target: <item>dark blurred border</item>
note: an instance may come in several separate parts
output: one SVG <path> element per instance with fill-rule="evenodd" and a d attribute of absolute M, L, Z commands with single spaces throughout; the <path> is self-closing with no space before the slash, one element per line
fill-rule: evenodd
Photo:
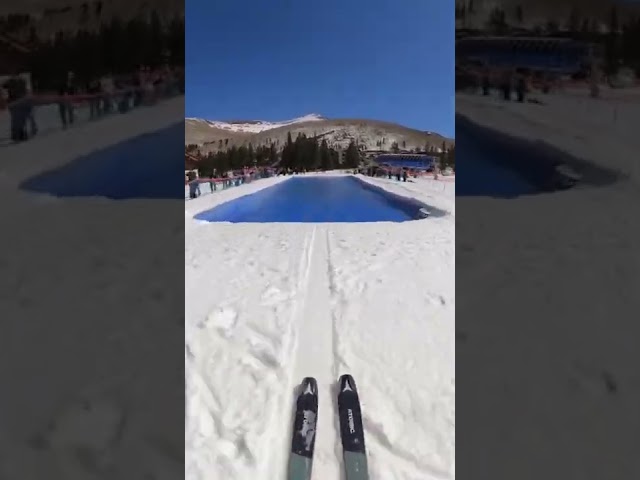
<path fill-rule="evenodd" d="M 49 478 L 181 478 L 184 474 L 184 237 L 182 163 L 184 136 L 184 6 L 183 2 L 132 2 L 79 2 L 40 8 L 29 3 L 29 13 L 17 10 L 0 15 L 0 75 L 3 88 L 0 104 L 0 271 L 0 385 L 0 477 L 8 479 Z"/>
<path fill-rule="evenodd" d="M 640 479 L 640 463 L 628 447 L 638 439 L 637 406 L 640 394 L 637 372 L 636 323 L 640 262 L 635 250 L 640 238 L 633 208 L 639 200 L 637 154 L 640 144 L 636 125 L 640 114 L 640 6 L 637 2 L 589 1 L 492 2 L 456 0 L 456 125 L 457 157 L 456 241 L 457 315 L 457 393 L 456 468 L 458 479 L 539 478 Z"/>

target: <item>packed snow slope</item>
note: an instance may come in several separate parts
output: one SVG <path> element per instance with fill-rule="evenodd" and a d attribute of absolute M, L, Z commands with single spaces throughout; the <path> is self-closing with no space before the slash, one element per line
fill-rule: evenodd
<path fill-rule="evenodd" d="M 427 180 L 405 183 L 369 178 L 365 180 L 402 195 L 414 197 L 451 213 L 441 218 L 397 223 L 339 224 L 236 224 L 197 222 L 192 215 L 221 203 L 286 180 L 282 177 L 267 179 L 185 203 L 185 325 L 186 403 L 186 478 L 190 480 L 283 479 L 290 448 L 294 387 L 306 376 L 315 376 L 319 384 L 319 410 L 313 480 L 341 478 L 342 455 L 338 432 L 335 384 L 340 374 L 351 373 L 356 379 L 361 397 L 372 480 L 454 479 L 455 427 L 455 313 L 454 184 Z"/>
<path fill-rule="evenodd" d="M 184 116 L 184 98 L 176 98 L 151 107 L 140 108 L 123 115 L 114 115 L 95 122 L 79 122 L 67 131 L 53 131 L 60 121 L 52 115 L 53 126 L 41 123 L 41 134 L 26 143 L 0 147 L 0 222 L 2 226 L 0 292 L 0 382 L 4 394 L 0 395 L 0 478 L 8 480 L 49 480 L 154 478 L 159 479 L 179 478 L 183 473 L 183 417 L 179 415 L 184 403 L 182 388 L 168 389 L 168 385 L 183 385 L 182 343 L 183 293 L 167 291 L 166 278 L 181 279 L 181 251 L 170 247 L 182 245 L 181 212 L 183 200 L 136 199 L 115 201 L 100 197 L 67 198 L 32 193 L 19 187 L 27 180 L 45 172 L 62 169 L 78 158 L 115 147 L 143 135 L 162 134 Z M 149 154 L 144 148 L 136 154 L 130 151 L 131 161 Z M 179 223 L 170 228 L 171 210 Z M 180 170 L 181 157 L 174 163 Z M 178 136 L 178 156 L 182 147 Z M 146 178 L 153 181 L 153 171 Z"/>
<path fill-rule="evenodd" d="M 417 148 L 423 150 L 427 144 L 437 151 L 441 150 L 443 142 L 449 147 L 455 142 L 434 132 L 426 132 L 385 121 L 362 119 L 328 119 L 316 114 L 310 114 L 293 120 L 278 122 L 255 121 L 251 122 L 225 122 L 197 119 L 185 119 L 185 144 L 198 144 L 202 153 L 213 152 L 251 143 L 254 147 L 275 144 L 280 148 L 284 147 L 289 132 L 294 139 L 300 134 L 326 140 L 332 148 L 346 148 L 352 140 L 369 150 L 390 150 L 396 141 L 401 149 L 412 150 Z"/>
<path fill-rule="evenodd" d="M 640 203 L 640 171 L 638 167 L 640 103 L 637 93 L 603 90 L 601 100 L 590 100 L 587 90 L 538 96 L 546 105 L 507 103 L 497 99 L 461 94 L 456 96 L 457 113 L 497 133 L 518 139 L 527 151 L 547 143 L 597 166 L 620 173 L 622 178 L 611 186 L 583 186 L 568 191 L 519 197 L 513 200 L 473 197 L 456 197 L 457 213 L 464 212 L 464 219 L 458 223 L 456 248 L 457 288 L 466 294 L 458 301 L 456 361 L 468 374 L 458 381 L 458 396 L 464 403 L 465 436 L 457 442 L 464 454 L 463 473 L 479 479 L 510 478 L 529 480 L 549 477 L 549 465 L 553 465 L 552 477 L 620 480 L 639 477 L 638 464 L 628 453 L 629 441 L 640 442 L 638 424 L 628 416 L 640 401 L 640 384 L 637 373 L 637 337 L 629 333 L 636 327 L 636 313 L 640 308 L 637 286 L 640 282 L 639 229 L 629 206 Z M 478 375 L 471 375 L 477 365 Z"/>

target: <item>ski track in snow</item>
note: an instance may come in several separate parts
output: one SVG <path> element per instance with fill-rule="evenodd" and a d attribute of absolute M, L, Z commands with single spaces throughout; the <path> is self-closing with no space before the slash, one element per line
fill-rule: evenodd
<path fill-rule="evenodd" d="M 366 243 L 371 236 L 362 227 L 348 228 L 331 234 L 333 309 L 334 323 L 337 327 L 335 346 L 337 367 L 340 371 L 352 373 L 359 384 L 372 478 L 450 478 L 450 461 L 454 451 L 451 432 L 454 428 L 454 347 L 453 318 L 449 310 L 455 299 L 446 291 L 449 278 L 453 278 L 453 247 L 446 236 L 413 242 L 402 224 L 389 229 L 387 235 L 379 234 L 377 244 Z M 417 253 L 423 255 L 430 266 L 417 273 L 414 262 Z M 408 282 L 401 281 L 409 272 L 416 276 Z M 371 322 L 376 318 L 386 318 L 386 322 Z M 355 249 L 364 250 L 357 256 L 352 255 Z M 443 287 L 438 287 L 438 280 L 443 282 Z"/>
<path fill-rule="evenodd" d="M 215 240 L 205 236 L 201 242 L 194 245 L 194 249 L 210 249 L 209 263 L 196 265 L 200 273 L 186 283 L 186 293 L 207 299 L 191 311 L 191 304 L 187 304 L 187 319 L 195 319 L 195 324 L 187 325 L 187 360 L 189 376 L 187 380 L 187 416 L 198 421 L 188 422 L 194 442 L 187 446 L 187 459 L 190 455 L 196 467 L 204 461 L 207 466 L 188 478 L 250 478 L 256 472 L 269 472 L 270 457 L 262 455 L 276 439 L 268 429 L 272 424 L 279 424 L 280 406 L 287 401 L 288 394 L 281 386 L 288 383 L 288 369 L 293 351 L 294 327 L 293 318 L 304 273 L 297 260 L 305 257 L 305 232 L 283 231 L 278 235 L 267 227 L 255 234 L 255 242 L 232 247 L 237 231 L 233 226 L 221 226 Z M 230 279 L 212 290 L 207 275 Z M 267 256 L 259 246 L 266 243 L 271 247 Z"/>
<path fill-rule="evenodd" d="M 337 368 L 334 348 L 335 334 L 335 327 L 331 310 L 331 290 L 327 263 L 330 259 L 327 240 L 330 226 L 325 225 L 317 225 L 312 227 L 311 247 L 308 253 L 308 273 L 306 292 L 298 321 L 300 328 L 297 343 L 297 352 L 293 379 L 296 384 L 307 375 L 317 378 L 319 391 L 318 395 L 319 405 L 314 461 L 314 478 L 340 478 L 342 470 L 340 440 L 336 414 L 337 408 L 334 389 L 337 378 Z"/>
<path fill-rule="evenodd" d="M 295 388 L 304 376 L 315 376 L 319 385 L 319 411 L 313 472 L 313 479 L 343 478 L 342 457 L 337 415 L 336 381 L 341 373 L 352 373 L 359 386 L 372 480 L 419 479 L 448 479 L 454 477 L 455 377 L 454 316 L 455 293 L 453 186 L 427 180 L 404 185 L 381 179 L 364 179 L 400 194 L 419 197 L 451 212 L 448 217 L 408 223 L 338 224 L 210 224 L 193 221 L 192 215 L 216 204 L 286 180 L 276 177 L 196 200 L 185 206 L 186 250 L 186 337 L 187 387 L 186 478 L 190 480 L 284 478 L 289 454 Z"/>

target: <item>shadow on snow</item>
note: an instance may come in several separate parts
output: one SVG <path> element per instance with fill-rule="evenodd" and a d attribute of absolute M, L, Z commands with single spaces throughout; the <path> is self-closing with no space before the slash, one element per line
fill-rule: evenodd
<path fill-rule="evenodd" d="M 62 197 L 104 197 L 112 199 L 184 199 L 183 168 L 183 152 L 184 122 L 179 122 L 166 128 L 132 138 L 77 158 L 58 168 L 34 176 L 24 181 L 20 186 L 22 190 Z"/>

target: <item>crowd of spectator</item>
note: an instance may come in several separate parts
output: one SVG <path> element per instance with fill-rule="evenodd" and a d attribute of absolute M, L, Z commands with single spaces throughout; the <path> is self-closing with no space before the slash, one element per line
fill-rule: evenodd
<path fill-rule="evenodd" d="M 146 66 L 140 66 L 138 71 L 123 75 L 110 74 L 86 80 L 80 80 L 73 71 L 69 71 L 65 77 L 59 84 L 57 91 L 49 92 L 31 90 L 28 80 L 15 71 L 3 84 L 3 93 L 0 108 L 6 107 L 11 118 L 10 127 L 10 136 L 13 142 L 25 141 L 38 134 L 37 107 L 43 105 L 57 104 L 61 128 L 65 129 L 76 122 L 77 118 L 76 110 L 83 107 L 88 108 L 88 119 L 94 120 L 113 113 L 125 113 L 132 108 L 153 104 L 157 99 L 174 95 L 184 92 L 184 72 L 167 64 L 160 68 L 153 68 Z"/>
<path fill-rule="evenodd" d="M 141 2 L 138 9 L 117 8 L 100 0 L 89 0 L 81 4 L 71 4 L 29 15 L 10 14 L 0 17 L 0 116 L 10 117 L 10 138 L 15 142 L 23 142 L 51 127 L 50 113 L 53 109 L 59 119 L 59 128 L 65 129 L 81 120 L 95 120 L 114 113 L 124 113 L 132 108 L 153 103 L 159 98 L 184 92 L 184 20 L 183 7 L 178 1 L 172 8 L 158 9 L 148 2 Z M 54 107 L 44 109 L 45 104 Z M 7 137 L 1 131 L 0 137 Z"/>

